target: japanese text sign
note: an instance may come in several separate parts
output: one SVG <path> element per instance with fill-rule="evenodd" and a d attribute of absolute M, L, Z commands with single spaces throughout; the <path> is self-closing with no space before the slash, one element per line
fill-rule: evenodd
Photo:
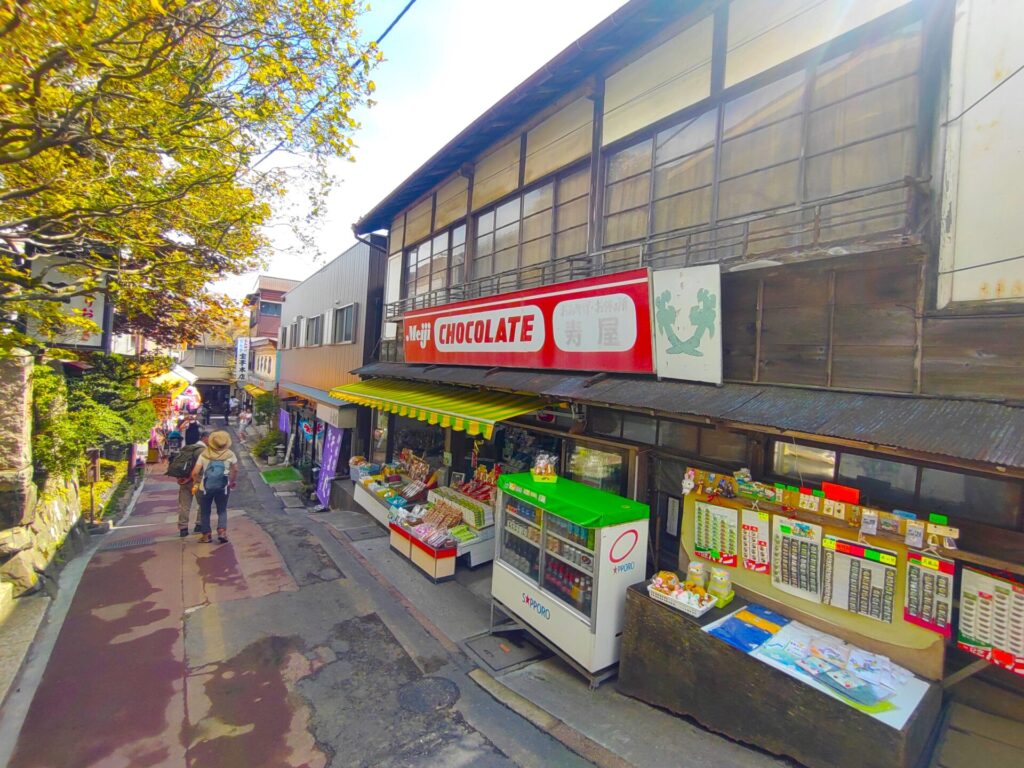
<path fill-rule="evenodd" d="M 654 369 L 650 314 L 649 278 L 646 268 L 415 311 L 404 317 L 404 346 L 406 363 L 419 363 L 513 367 L 542 367 L 551 369 L 651 373 Z"/>

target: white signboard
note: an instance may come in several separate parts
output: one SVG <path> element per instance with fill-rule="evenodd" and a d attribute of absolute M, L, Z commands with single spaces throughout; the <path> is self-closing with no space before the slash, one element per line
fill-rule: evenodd
<path fill-rule="evenodd" d="M 99 288 L 94 295 L 73 296 L 60 305 L 62 312 L 70 317 L 85 318 L 95 323 L 99 330 L 71 329 L 50 339 L 51 343 L 59 345 L 100 349 L 104 348 L 105 294 Z M 74 282 L 79 277 L 70 275 L 61 268 L 56 260 L 40 256 L 32 260 L 32 276 L 39 278 L 46 284 L 60 286 Z M 39 337 L 38 329 L 30 326 L 30 333 Z"/>
<path fill-rule="evenodd" d="M 236 340 L 235 377 L 236 381 L 245 381 L 248 371 L 248 367 L 250 347 L 250 339 L 247 337 L 241 337 Z"/>
<path fill-rule="evenodd" d="M 722 384 L 721 293 L 720 268 L 718 264 L 655 271 L 652 276 L 653 295 L 654 339 L 657 373 L 659 377 Z"/>

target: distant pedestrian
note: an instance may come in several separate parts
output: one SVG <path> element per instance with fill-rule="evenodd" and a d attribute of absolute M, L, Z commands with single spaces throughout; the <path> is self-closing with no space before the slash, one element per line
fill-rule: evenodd
<path fill-rule="evenodd" d="M 227 543 L 227 506 L 229 493 L 236 485 L 238 466 L 238 457 L 230 450 L 231 442 L 230 436 L 227 431 L 219 430 L 210 434 L 206 449 L 200 454 L 192 474 L 200 507 L 201 519 L 201 542 L 208 543 L 212 541 L 211 521 L 212 507 L 216 505 L 218 517 L 217 531 L 219 543 Z"/>
<path fill-rule="evenodd" d="M 183 538 L 188 535 L 189 522 L 190 514 L 194 498 L 192 473 L 200 455 L 207 447 L 208 436 L 201 432 L 197 442 L 182 449 L 168 467 L 167 474 L 176 478 L 178 485 L 178 519 L 179 535 Z M 202 533 L 198 511 L 197 513 L 193 533 Z"/>
<path fill-rule="evenodd" d="M 209 404 L 204 401 L 200 407 L 200 414 L 202 421 L 203 425 L 209 425 L 210 421 L 211 409 Z"/>
<path fill-rule="evenodd" d="M 185 430 L 185 443 L 187 447 L 198 443 L 203 432 L 202 428 L 197 421 L 193 419 L 188 424 Z"/>
<path fill-rule="evenodd" d="M 239 400 L 235 396 L 231 396 L 229 400 L 229 408 L 231 413 L 237 413 L 239 406 Z"/>

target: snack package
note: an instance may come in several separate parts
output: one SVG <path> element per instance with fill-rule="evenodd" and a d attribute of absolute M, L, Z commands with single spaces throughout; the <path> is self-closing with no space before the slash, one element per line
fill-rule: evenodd
<path fill-rule="evenodd" d="M 662 570 L 656 573 L 652 579 L 651 586 L 657 591 L 670 595 L 676 592 L 680 586 L 679 578 L 674 572 Z"/>

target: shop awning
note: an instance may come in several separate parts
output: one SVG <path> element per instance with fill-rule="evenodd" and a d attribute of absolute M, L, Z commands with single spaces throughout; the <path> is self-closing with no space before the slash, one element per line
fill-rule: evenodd
<path fill-rule="evenodd" d="M 543 408 L 546 402 L 534 397 L 496 392 L 489 392 L 395 380 L 375 379 L 333 388 L 330 395 L 335 398 L 465 432 L 470 435 L 480 435 L 491 438 L 495 423 Z"/>
<path fill-rule="evenodd" d="M 170 397 L 173 399 L 181 395 L 186 389 L 197 381 L 197 376 L 191 372 L 179 365 L 175 364 L 169 371 L 151 379 L 150 383 L 155 385 L 168 387 Z"/>
<path fill-rule="evenodd" d="M 243 388 L 245 392 L 253 397 L 257 397 L 262 395 L 271 394 L 267 391 L 253 384 L 246 384 Z"/>

